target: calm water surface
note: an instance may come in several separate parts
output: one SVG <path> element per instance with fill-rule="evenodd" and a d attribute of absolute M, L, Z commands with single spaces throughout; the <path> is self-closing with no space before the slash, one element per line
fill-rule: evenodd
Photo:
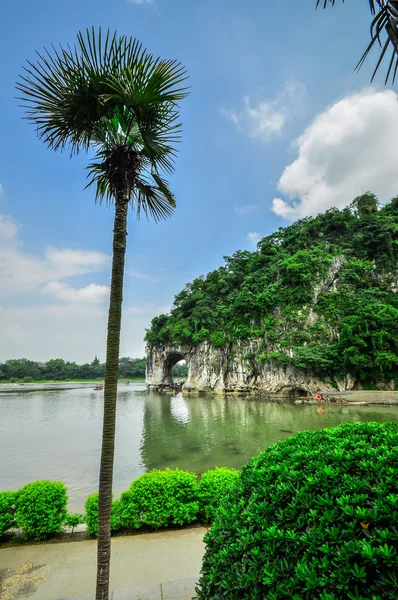
<path fill-rule="evenodd" d="M 117 432 L 114 481 L 115 496 L 128 487 L 131 481 L 147 470 L 178 467 L 200 473 L 217 465 L 240 468 L 246 461 L 266 447 L 299 431 L 332 426 L 345 422 L 368 421 L 398 421 L 398 407 L 369 406 L 363 407 L 327 406 L 323 415 L 317 414 L 315 406 L 296 405 L 289 401 L 268 401 L 263 399 L 175 396 L 146 392 L 144 384 L 135 384 L 119 390 Z M 62 480 L 68 487 L 70 510 L 82 510 L 86 496 L 96 490 L 97 484 L 101 438 L 103 393 L 87 389 L 0 394 L 0 490 L 17 489 L 24 484 L 39 479 Z"/>

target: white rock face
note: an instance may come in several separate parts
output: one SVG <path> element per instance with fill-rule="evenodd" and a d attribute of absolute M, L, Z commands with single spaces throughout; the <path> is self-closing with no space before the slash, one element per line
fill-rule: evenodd
<path fill-rule="evenodd" d="M 270 393 L 284 395 L 307 392 L 313 393 L 319 390 L 333 390 L 332 381 L 327 382 L 321 381 L 307 371 L 294 368 L 290 366 L 282 367 L 275 365 L 272 361 L 262 364 L 255 358 L 260 353 L 259 349 L 260 341 L 253 340 L 249 342 L 238 342 L 230 347 L 218 349 L 208 343 L 204 343 L 197 346 L 159 346 L 147 348 L 147 370 L 146 381 L 149 388 L 154 389 L 172 384 L 172 378 L 171 374 L 172 366 L 180 360 L 185 359 L 188 365 L 189 373 L 183 389 L 187 391 L 198 392 L 228 393 Z M 347 381 L 345 389 L 352 389 L 355 381 Z"/>

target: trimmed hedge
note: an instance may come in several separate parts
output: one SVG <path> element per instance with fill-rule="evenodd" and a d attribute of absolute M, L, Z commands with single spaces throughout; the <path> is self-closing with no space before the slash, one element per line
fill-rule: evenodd
<path fill-rule="evenodd" d="M 72 533 L 77 526 L 85 523 L 85 517 L 83 514 L 77 513 L 69 513 L 69 511 L 66 515 L 65 520 L 64 518 L 63 526 L 67 527 L 72 528 Z"/>
<path fill-rule="evenodd" d="M 344 600 L 397 600 L 398 594 L 398 424 L 357 423 L 313 432 L 302 432 L 269 448 L 243 468 L 239 481 L 220 510 L 212 528 L 205 538 L 207 545 L 202 568 L 202 574 L 197 592 L 199 599 L 245 599 Z"/>
<path fill-rule="evenodd" d="M 202 519 L 207 523 L 211 523 L 214 519 L 218 509 L 223 499 L 229 495 L 236 483 L 239 477 L 239 472 L 234 469 L 230 469 L 223 467 L 216 467 L 214 470 L 210 470 L 203 474 L 198 485 L 198 497 Z"/>
<path fill-rule="evenodd" d="M 87 528 L 87 534 L 91 537 L 97 536 L 98 532 L 98 507 L 99 497 L 97 492 L 88 496 L 85 505 L 85 521 Z M 112 501 L 111 524 L 111 531 L 117 531 L 120 527 L 120 523 L 117 509 L 118 501 Z"/>
<path fill-rule="evenodd" d="M 9 529 L 15 525 L 15 513 L 16 497 L 16 493 L 11 491 L 7 491 L 5 492 L 0 492 L 0 537 Z"/>
<path fill-rule="evenodd" d="M 17 492 L 16 503 L 16 512 L 15 516 L 17 525 L 21 528 L 26 536 L 35 540 L 39 540 L 44 538 L 49 535 L 59 533 L 67 514 L 66 508 L 68 499 L 66 488 L 62 482 L 42 481 L 36 481 L 36 482 L 26 485 Z"/>
<path fill-rule="evenodd" d="M 134 530 L 144 527 L 157 529 L 173 526 L 183 526 L 197 521 L 204 523 L 211 521 L 217 506 L 228 492 L 232 482 L 237 476 L 237 471 L 224 468 L 218 468 L 202 475 L 202 480 L 198 485 L 196 475 L 178 469 L 161 471 L 154 470 L 143 475 L 133 482 L 128 491 L 122 493 L 119 501 L 113 501 L 111 519 L 111 531 L 115 532 L 121 529 Z M 9 528 L 16 527 L 21 528 L 25 537 L 37 540 L 60 532 L 62 525 L 73 528 L 84 521 L 87 526 L 87 534 L 94 538 L 98 532 L 98 492 L 87 497 L 85 508 L 85 515 L 67 513 L 67 501 L 66 488 L 61 482 L 37 481 L 22 488 L 17 492 L 0 492 L 0 538 Z"/>
<path fill-rule="evenodd" d="M 130 529 L 138 529 L 144 525 L 156 528 L 167 527 L 173 525 L 184 525 L 196 521 L 199 508 L 197 493 L 197 483 L 195 474 L 177 469 L 173 470 L 167 469 L 163 471 L 154 470 L 141 476 L 132 483 L 128 491 L 121 494 L 119 508 L 121 526 Z"/>

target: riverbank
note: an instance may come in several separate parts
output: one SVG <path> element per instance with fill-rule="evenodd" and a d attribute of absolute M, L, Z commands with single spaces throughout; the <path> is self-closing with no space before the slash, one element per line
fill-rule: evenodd
<path fill-rule="evenodd" d="M 355 402 L 364 402 L 368 405 L 375 405 L 398 406 L 398 391 L 388 391 L 366 390 L 353 390 L 347 398 L 348 403 Z"/>
<path fill-rule="evenodd" d="M 18 383 L 0 383 L 0 392 L 17 392 L 17 393 L 33 391 L 62 390 L 92 388 L 96 385 L 103 384 L 104 380 L 78 380 L 74 381 L 41 381 L 17 384 Z M 131 383 L 144 383 L 145 379 L 135 379 L 133 380 L 127 380 Z M 119 381 L 119 385 L 125 385 L 125 380 L 123 379 Z"/>

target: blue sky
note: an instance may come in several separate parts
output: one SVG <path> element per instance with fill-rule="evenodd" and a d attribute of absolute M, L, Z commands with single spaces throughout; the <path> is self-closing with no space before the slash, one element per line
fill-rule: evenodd
<path fill-rule="evenodd" d="M 369 89 L 370 76 L 376 56 L 357 75 L 353 69 L 368 41 L 369 13 L 367 0 L 350 0 L 332 9 L 315 11 L 315 0 L 245 0 L 156 0 L 72 1 L 61 3 L 39 0 L 34 3 L 10 3 L 0 25 L 2 145 L 0 172 L 0 360 L 23 356 L 38 360 L 60 357 L 81 362 L 104 356 L 106 313 L 113 213 L 105 206 L 95 206 L 92 190 L 84 191 L 87 157 L 50 152 L 36 136 L 17 105 L 14 83 L 26 59 L 34 59 L 34 51 L 50 44 L 74 42 L 77 30 L 100 25 L 140 39 L 154 55 L 179 59 L 188 69 L 192 91 L 182 107 L 183 137 L 172 186 L 179 204 L 175 216 L 157 225 L 130 215 L 122 345 L 122 355 L 138 356 L 144 353 L 143 334 L 153 316 L 169 309 L 174 295 L 191 279 L 221 265 L 223 256 L 240 249 L 255 249 L 255 240 L 298 218 L 324 210 L 333 205 L 343 206 L 369 187 L 385 201 L 398 190 L 396 149 L 392 154 L 385 137 L 398 127 L 398 102 L 393 88 L 384 88 L 381 74 Z"/>

